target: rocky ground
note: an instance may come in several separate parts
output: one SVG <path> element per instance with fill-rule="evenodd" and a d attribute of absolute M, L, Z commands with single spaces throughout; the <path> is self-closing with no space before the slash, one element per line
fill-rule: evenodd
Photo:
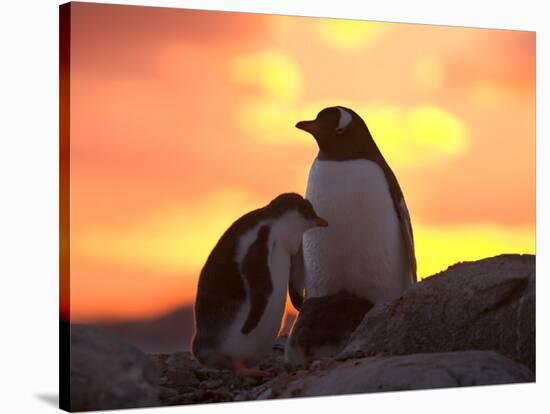
<path fill-rule="evenodd" d="M 238 401 L 251 399 L 255 399 L 254 395 L 258 392 L 260 386 L 273 379 L 285 374 L 287 371 L 284 367 L 283 357 L 285 337 L 281 337 L 273 347 L 272 353 L 259 365 L 261 369 L 271 369 L 272 375 L 266 378 L 242 378 L 235 375 L 232 371 L 204 368 L 187 352 L 168 354 L 160 354 L 152 355 L 159 365 L 160 369 L 160 392 L 159 397 L 162 403 L 167 405 L 218 402 Z"/>
<path fill-rule="evenodd" d="M 261 368 L 271 368 L 272 376 L 263 379 L 239 378 L 229 371 L 221 371 L 202 367 L 188 353 L 146 354 L 103 331 L 74 325 L 71 334 L 71 402 L 73 410 L 84 410 L 186 404 L 372 392 L 528 382 L 535 381 L 535 257 L 527 255 L 504 255 L 475 262 L 457 264 L 445 271 L 415 285 L 394 302 L 378 304 L 369 311 L 352 334 L 343 350 L 333 358 L 316 359 L 300 370 L 288 370 L 283 364 L 283 351 L 286 337 L 279 338 L 270 355 L 261 363 Z"/>

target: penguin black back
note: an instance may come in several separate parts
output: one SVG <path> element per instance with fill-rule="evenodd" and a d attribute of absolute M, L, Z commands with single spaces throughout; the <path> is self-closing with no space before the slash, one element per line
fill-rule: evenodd
<path fill-rule="evenodd" d="M 254 228 L 264 217 L 263 209 L 257 209 L 246 214 L 233 223 L 230 227 L 222 236 L 210 254 L 200 274 L 195 305 L 195 331 L 200 334 L 194 341 L 209 342 L 210 347 L 216 345 L 217 336 L 205 334 L 208 332 L 213 333 L 218 332 L 224 328 L 227 320 L 235 316 L 246 297 L 245 285 L 241 277 L 236 257 L 239 236 Z"/>

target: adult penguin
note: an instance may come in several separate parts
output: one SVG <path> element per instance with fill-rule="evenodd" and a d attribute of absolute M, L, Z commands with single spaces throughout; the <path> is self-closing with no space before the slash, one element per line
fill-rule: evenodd
<path fill-rule="evenodd" d="M 409 286 L 416 281 L 416 263 L 411 222 L 405 200 L 397 179 L 378 148 L 365 122 L 351 109 L 339 106 L 322 109 L 314 120 L 297 122 L 296 127 L 311 134 L 318 144 L 319 152 L 311 167 L 307 186 L 306 197 L 316 207 L 316 211 L 330 223 L 330 227 L 321 231 L 315 229 L 304 234 L 302 251 L 292 258 L 290 297 L 295 307 L 299 310 L 304 296 L 303 289 L 307 298 L 326 296 L 346 292 L 375 303 L 396 298 Z"/>

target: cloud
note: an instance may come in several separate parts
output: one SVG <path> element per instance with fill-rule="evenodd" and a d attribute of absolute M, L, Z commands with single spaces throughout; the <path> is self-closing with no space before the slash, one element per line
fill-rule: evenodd
<path fill-rule="evenodd" d="M 265 144 L 299 146 L 304 146 L 300 139 L 294 139 L 292 116 L 298 116 L 295 112 L 303 92 L 303 78 L 299 66 L 288 55 L 276 50 L 267 50 L 244 55 L 238 56 L 229 63 L 229 70 L 232 80 L 238 85 L 251 85 L 257 88 L 257 94 L 244 98 L 236 112 L 236 119 L 240 128 L 250 136 Z"/>
<path fill-rule="evenodd" d="M 273 145 L 310 147 L 312 140 L 304 138 L 303 133 L 294 129 L 294 124 L 299 120 L 315 118 L 316 114 L 325 107 L 340 104 L 352 108 L 363 117 L 382 152 L 392 164 L 403 166 L 427 165 L 440 163 L 463 154 L 469 147 L 469 132 L 464 122 L 455 115 L 445 109 L 433 106 L 414 105 L 409 107 L 404 107 L 393 105 L 373 105 L 364 107 L 335 99 L 325 101 L 294 105 L 274 100 L 261 100 L 254 103 L 246 102 L 239 108 L 238 121 L 241 128 L 253 138 Z"/>
<path fill-rule="evenodd" d="M 350 107 L 363 117 L 381 149 L 394 162 L 401 165 L 411 165 L 435 163 L 463 153 L 468 147 L 468 131 L 466 125 L 455 115 L 443 108 L 427 105 L 402 106 L 387 104 L 381 105 L 347 101 L 341 99 L 305 100 L 303 95 L 304 83 L 299 65 L 288 55 L 276 50 L 268 50 L 235 57 L 229 64 L 229 70 L 233 81 L 239 85 L 252 85 L 258 87 L 258 94 L 243 99 L 236 114 L 238 124 L 246 134 L 260 142 L 272 145 L 291 146 L 309 146 L 310 142 L 298 138 L 299 133 L 295 130 L 294 125 L 297 121 L 314 117 L 324 107 L 338 105 Z M 434 59 L 427 58 L 420 61 L 418 72 L 425 78 L 441 70 Z M 330 21 L 331 25 L 343 23 L 350 24 L 353 30 L 359 30 L 364 22 L 344 21 Z"/>
<path fill-rule="evenodd" d="M 237 122 L 242 130 L 250 137 L 264 144 L 285 148 L 311 148 L 311 139 L 304 139 L 304 134 L 295 128 L 295 124 L 300 120 L 308 118 L 322 108 L 315 104 L 304 106 L 292 103 L 266 99 L 253 100 L 243 102 L 238 109 L 237 118 Z"/>
<path fill-rule="evenodd" d="M 368 107 L 359 111 L 364 117 L 371 132 L 382 152 L 398 165 L 411 165 L 439 163 L 447 159 L 455 157 L 467 151 L 469 134 L 465 123 L 455 115 L 445 109 L 434 106 L 417 105 L 409 107 L 402 107 L 385 105 Z"/>
<path fill-rule="evenodd" d="M 237 58 L 230 62 L 229 68 L 234 81 L 240 84 L 251 84 L 260 87 L 263 92 L 276 100 L 289 101 L 294 101 L 302 94 L 302 77 L 299 68 L 289 56 L 277 50 L 266 50 L 261 52 L 238 56 Z"/>
<path fill-rule="evenodd" d="M 388 24 L 377 22 L 339 19 L 318 19 L 317 28 L 321 40 L 329 46 L 340 50 L 351 51 L 363 48 L 377 38 L 386 28 Z"/>

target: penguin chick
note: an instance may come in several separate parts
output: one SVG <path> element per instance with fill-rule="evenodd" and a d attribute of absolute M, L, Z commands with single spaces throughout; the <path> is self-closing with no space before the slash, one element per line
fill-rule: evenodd
<path fill-rule="evenodd" d="M 313 227 L 325 227 L 329 224 L 317 215 L 310 202 L 296 193 L 286 193 L 277 197 L 266 206 L 248 213 L 234 222 L 221 237 L 210 254 L 200 274 L 194 310 L 195 330 L 191 348 L 195 358 L 204 365 L 235 370 L 240 375 L 260 376 L 264 373 L 253 368 L 270 350 L 277 336 L 284 311 L 287 287 L 289 281 L 291 256 L 300 249 L 303 233 Z"/>

